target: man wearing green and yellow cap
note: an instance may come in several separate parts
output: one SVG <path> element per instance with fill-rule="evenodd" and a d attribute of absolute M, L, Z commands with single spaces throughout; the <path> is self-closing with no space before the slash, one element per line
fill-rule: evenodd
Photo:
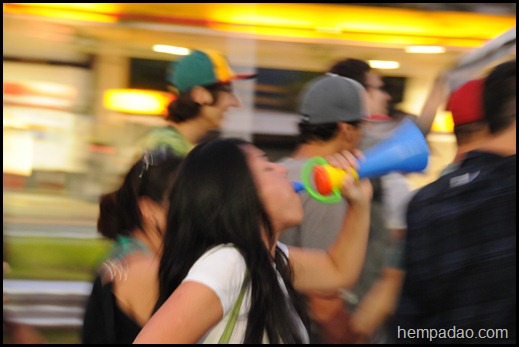
<path fill-rule="evenodd" d="M 233 92 L 231 80 L 254 78 L 256 74 L 241 75 L 235 74 L 231 69 L 225 56 L 218 52 L 206 50 L 195 50 L 189 55 L 172 64 L 171 72 L 167 77 L 168 87 L 175 97 L 168 107 L 167 126 L 153 129 L 141 140 L 140 144 L 143 150 L 152 150 L 161 147 L 166 147 L 178 155 L 184 156 L 202 139 L 212 130 L 220 128 L 227 110 L 231 107 L 240 107 L 240 101 Z"/>

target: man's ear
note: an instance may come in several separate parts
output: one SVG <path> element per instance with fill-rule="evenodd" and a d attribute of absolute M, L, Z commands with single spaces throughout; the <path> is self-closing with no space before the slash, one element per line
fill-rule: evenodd
<path fill-rule="evenodd" d="M 340 131 L 342 135 L 346 140 L 351 142 L 353 139 L 353 135 L 352 131 L 354 131 L 353 126 L 347 123 L 343 122 L 340 122 L 338 123 Z"/>
<path fill-rule="evenodd" d="M 213 98 L 211 93 L 205 88 L 201 86 L 197 86 L 193 88 L 192 89 L 190 93 L 192 100 L 201 105 L 211 105 L 213 102 Z"/>

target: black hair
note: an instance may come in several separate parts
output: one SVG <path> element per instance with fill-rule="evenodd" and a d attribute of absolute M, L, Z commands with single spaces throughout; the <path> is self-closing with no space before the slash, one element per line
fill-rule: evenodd
<path fill-rule="evenodd" d="M 177 170 L 180 165 L 182 159 L 165 148 L 145 153 L 130 169 L 126 175 L 120 188 L 110 193 L 105 194 L 100 197 L 100 211 L 97 223 L 97 228 L 100 233 L 107 238 L 115 240 L 119 235 L 128 236 L 137 228 L 142 228 L 143 221 L 138 202 L 139 197 L 147 197 L 160 204 L 164 202 L 172 186 Z"/>
<path fill-rule="evenodd" d="M 166 119 L 177 123 L 181 123 L 197 117 L 201 109 L 202 105 L 194 101 L 191 97 L 191 90 L 184 92 L 180 92 L 174 100 L 170 102 L 167 109 L 168 113 Z M 212 105 L 216 104 L 218 100 L 218 91 L 220 91 L 222 87 L 222 84 L 218 83 L 205 86 L 202 87 L 206 88 L 211 94 L 213 99 Z"/>
<path fill-rule="evenodd" d="M 303 297 L 292 287 L 292 270 L 287 258 L 281 250 L 277 247 L 274 259 L 262 239 L 262 226 L 266 230 L 269 243 L 273 246 L 275 234 L 270 219 L 258 195 L 243 147 L 251 144 L 244 140 L 232 138 L 218 138 L 203 143 L 195 147 L 186 157 L 170 195 L 170 204 L 166 231 L 164 239 L 164 250 L 160 264 L 159 275 L 159 296 L 155 309 L 159 308 L 182 282 L 195 262 L 208 250 L 220 244 L 232 243 L 243 256 L 250 275 L 251 287 L 251 305 L 245 334 L 244 343 L 261 343 L 265 331 L 270 343 L 303 343 L 298 327 L 290 315 L 282 288 L 278 282 L 276 271 L 281 275 L 296 311 L 307 325 L 306 308 Z M 276 270 L 272 265 L 272 261 L 276 265 Z"/>
<path fill-rule="evenodd" d="M 348 78 L 352 79 L 356 81 L 366 88 L 367 86 L 367 73 L 371 71 L 370 65 L 364 61 L 350 58 L 336 62 L 330 69 L 329 72 Z"/>
<path fill-rule="evenodd" d="M 339 127 L 338 123 L 314 124 L 309 123 L 307 120 L 303 120 L 298 123 L 299 134 L 298 137 L 300 143 L 308 143 L 314 141 L 327 141 L 334 137 L 337 133 L 339 131 Z"/>
<path fill-rule="evenodd" d="M 507 128 L 516 118 L 516 60 L 512 60 L 500 64 L 493 68 L 489 74 L 485 79 L 483 89 L 483 104 L 484 116 L 488 124 L 490 132 L 494 134 Z"/>

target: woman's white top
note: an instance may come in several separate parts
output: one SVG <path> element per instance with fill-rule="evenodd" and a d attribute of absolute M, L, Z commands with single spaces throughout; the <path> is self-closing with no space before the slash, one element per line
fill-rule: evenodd
<path fill-rule="evenodd" d="M 195 281 L 208 287 L 214 291 L 220 300 L 223 310 L 223 318 L 211 329 L 207 333 L 198 343 L 217 343 L 222 335 L 233 307 L 239 295 L 246 271 L 246 263 L 240 252 L 231 244 L 224 244 L 213 248 L 207 252 L 195 262 L 183 282 L 190 281 Z M 250 299 L 251 287 L 250 284 L 247 288 L 229 343 L 242 343 L 245 335 L 248 315 L 250 308 Z M 279 283 L 285 295 L 290 310 L 294 320 L 298 322 L 305 342 L 309 343 L 308 334 L 299 316 L 290 302 L 289 296 L 280 274 L 276 271 Z M 277 242 L 280 249 L 288 256 L 288 247 L 284 244 Z M 263 343 L 269 343 L 265 333 L 264 333 Z"/>

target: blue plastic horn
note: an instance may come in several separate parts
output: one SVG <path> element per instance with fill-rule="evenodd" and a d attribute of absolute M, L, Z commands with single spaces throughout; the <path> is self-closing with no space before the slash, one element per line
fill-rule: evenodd
<path fill-rule="evenodd" d="M 425 138 L 415 123 L 408 119 L 404 119 L 401 124 L 393 133 L 389 138 L 380 142 L 364 152 L 365 160 L 359 162 L 360 166 L 358 170 L 359 178 L 368 178 L 380 176 L 390 172 L 395 171 L 406 173 L 423 171 L 427 166 L 429 155 L 429 147 Z"/>

